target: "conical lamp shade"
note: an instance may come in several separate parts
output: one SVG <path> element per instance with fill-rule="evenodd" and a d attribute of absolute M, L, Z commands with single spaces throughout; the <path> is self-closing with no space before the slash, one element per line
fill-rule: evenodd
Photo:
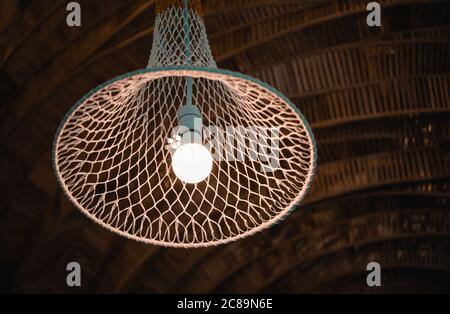
<path fill-rule="evenodd" d="M 305 119 L 295 105 L 273 88 L 255 79 L 239 73 L 218 69 L 210 51 L 203 21 L 199 14 L 200 1 L 167 1 L 158 3 L 153 45 L 148 68 L 116 78 L 92 90 L 73 107 L 63 120 L 54 140 L 54 168 L 61 187 L 72 202 L 92 220 L 114 232 L 132 239 L 153 244 L 176 247 L 193 247 L 215 245 L 233 241 L 258 232 L 282 220 L 296 207 L 306 194 L 313 178 L 316 161 L 316 148 L 312 133 Z M 187 103 L 201 113 L 203 128 L 203 144 L 214 156 L 209 176 L 197 183 L 184 182 L 174 173 L 172 144 L 175 138 L 173 130 L 180 124 L 179 111 Z"/>

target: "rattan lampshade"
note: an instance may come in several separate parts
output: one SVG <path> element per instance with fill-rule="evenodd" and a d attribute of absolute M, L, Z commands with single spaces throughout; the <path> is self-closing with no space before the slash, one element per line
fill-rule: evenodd
<path fill-rule="evenodd" d="M 316 150 L 313 135 L 305 119 L 295 105 L 273 88 L 255 79 L 239 73 L 218 69 L 211 53 L 203 21 L 200 15 L 200 1 L 162 1 L 158 3 L 152 52 L 147 68 L 114 79 L 92 90 L 73 107 L 63 120 L 54 140 L 54 167 L 60 185 L 72 202 L 91 219 L 112 231 L 132 239 L 159 245 L 178 247 L 193 247 L 215 245 L 239 239 L 264 229 L 283 219 L 296 207 L 306 194 L 313 178 L 316 161 Z M 194 184 L 181 181 L 172 169 L 174 131 L 180 122 L 179 110 L 184 106 L 195 106 L 201 114 L 203 128 L 213 126 L 217 130 L 242 130 L 232 137 L 234 146 L 230 144 L 228 131 L 220 135 L 203 133 L 203 143 L 214 157 L 211 173 L 202 181 Z M 266 152 L 277 157 L 274 164 L 267 157 Z"/>

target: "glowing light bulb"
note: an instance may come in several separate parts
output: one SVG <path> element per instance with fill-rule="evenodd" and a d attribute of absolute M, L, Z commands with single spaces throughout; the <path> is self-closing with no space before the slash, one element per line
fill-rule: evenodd
<path fill-rule="evenodd" d="M 197 143 L 187 143 L 176 149 L 172 158 L 172 167 L 175 174 L 181 181 L 188 183 L 198 183 L 206 179 L 210 174 L 212 170 L 213 160 L 211 153 L 205 146 Z"/>

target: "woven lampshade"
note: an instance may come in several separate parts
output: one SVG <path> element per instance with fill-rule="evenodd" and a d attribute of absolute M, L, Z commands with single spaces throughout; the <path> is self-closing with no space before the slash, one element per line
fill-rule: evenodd
<path fill-rule="evenodd" d="M 221 244 L 251 235 L 284 219 L 299 203 L 307 192 L 312 180 L 316 162 L 316 150 L 313 135 L 305 119 L 295 105 L 273 88 L 255 79 L 239 73 L 218 69 L 212 56 L 202 18 L 200 1 L 165 1 L 158 4 L 152 52 L 147 68 L 114 79 L 92 90 L 73 107 L 63 120 L 54 140 L 54 166 L 56 175 L 63 190 L 76 207 L 94 221 L 114 232 L 132 239 L 159 245 L 188 248 Z M 172 167 L 173 151 L 171 147 L 173 131 L 179 124 L 179 110 L 187 103 L 195 106 L 201 113 L 203 126 L 228 131 L 218 135 L 204 132 L 204 144 L 214 156 L 212 171 L 206 179 L 194 184 L 181 181 L 175 174 Z"/>

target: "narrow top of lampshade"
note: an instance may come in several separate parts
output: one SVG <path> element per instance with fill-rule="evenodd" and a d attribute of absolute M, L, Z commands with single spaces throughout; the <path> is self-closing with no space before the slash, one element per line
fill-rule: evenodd
<path fill-rule="evenodd" d="M 173 7 L 184 8 L 186 0 L 158 0 L 156 4 L 156 13 L 159 14 Z M 187 0 L 188 5 L 189 9 L 194 10 L 198 15 L 202 15 L 202 10 L 201 1 L 199 0 Z"/>
<path fill-rule="evenodd" d="M 175 66 L 189 66 L 203 68 L 217 68 L 217 65 L 212 55 L 203 19 L 198 12 L 201 8 L 201 4 L 200 0 L 161 0 L 157 2 L 156 11 L 156 15 L 152 49 L 147 68 L 159 68 Z M 188 7 L 192 9 L 187 10 Z"/>

